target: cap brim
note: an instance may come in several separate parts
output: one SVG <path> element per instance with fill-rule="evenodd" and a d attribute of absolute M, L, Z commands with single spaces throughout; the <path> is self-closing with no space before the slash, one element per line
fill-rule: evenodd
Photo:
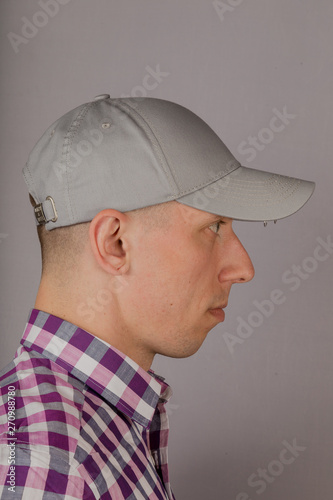
<path fill-rule="evenodd" d="M 208 212 L 238 220 L 251 221 L 265 221 L 282 219 L 291 215 L 299 210 L 310 199 L 315 187 L 315 183 L 308 181 L 241 166 L 223 177 L 198 190 L 176 199 L 181 203 Z"/>

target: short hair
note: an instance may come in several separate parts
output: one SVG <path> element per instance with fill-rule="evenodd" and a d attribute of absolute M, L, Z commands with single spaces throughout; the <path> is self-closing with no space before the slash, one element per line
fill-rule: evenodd
<path fill-rule="evenodd" d="M 88 240 L 88 236 L 90 221 L 48 230 L 42 225 L 37 225 L 37 232 L 41 248 L 42 268 L 42 274 L 61 269 L 65 272 L 70 272 L 74 267 L 78 257 L 83 250 Z M 150 231 L 159 228 L 164 228 L 168 227 L 170 220 L 169 209 L 170 205 L 176 203 L 171 201 L 126 212 L 125 213 L 133 217 L 138 217 L 142 219 L 145 230 Z M 31 206 L 35 207 L 36 203 L 33 197 L 29 194 Z"/>

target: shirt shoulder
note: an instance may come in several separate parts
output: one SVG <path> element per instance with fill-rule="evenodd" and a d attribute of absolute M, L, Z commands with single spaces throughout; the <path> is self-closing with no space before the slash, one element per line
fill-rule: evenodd
<path fill-rule="evenodd" d="M 1 480 L 0 493 L 1 498 L 13 498 L 14 491 L 19 499 L 23 493 L 29 498 L 48 500 L 54 498 L 55 492 L 58 498 L 75 499 L 81 498 L 92 499 L 99 497 L 93 493 L 93 488 L 89 487 L 78 469 L 79 464 L 75 457 L 80 439 L 82 411 L 84 403 L 84 384 L 50 360 L 29 349 L 20 346 L 14 359 L 0 374 L 0 462 L 1 476 L 7 480 Z M 9 408 L 14 416 L 14 420 L 8 420 Z"/>
<path fill-rule="evenodd" d="M 24 443 L 53 446 L 68 452 L 74 452 L 79 437 L 84 396 L 84 384 L 71 375 L 64 369 L 52 361 L 35 352 L 20 346 L 12 363 L 3 370 L 0 377 L 0 435 L 6 432 L 7 420 L 7 407 L 10 393 L 11 404 L 15 406 L 15 431 L 17 440 Z"/>

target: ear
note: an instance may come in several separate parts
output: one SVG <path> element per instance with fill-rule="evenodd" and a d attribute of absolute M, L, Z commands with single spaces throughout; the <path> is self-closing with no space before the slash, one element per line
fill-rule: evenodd
<path fill-rule="evenodd" d="M 101 268 L 108 273 L 114 275 L 118 275 L 126 273 L 129 268 L 129 257 L 128 250 L 122 239 L 124 234 L 128 228 L 128 216 L 121 212 L 111 209 L 105 209 L 97 214 L 91 222 L 89 230 L 89 235 L 91 247 L 96 261 Z"/>

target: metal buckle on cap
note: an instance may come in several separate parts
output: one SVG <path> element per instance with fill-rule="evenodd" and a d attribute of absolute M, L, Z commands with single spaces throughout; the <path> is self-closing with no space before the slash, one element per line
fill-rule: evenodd
<path fill-rule="evenodd" d="M 56 222 L 58 218 L 58 216 L 53 198 L 51 196 L 47 196 L 45 201 L 44 203 L 49 200 L 53 213 L 54 214 L 50 214 L 50 212 L 45 205 L 43 208 L 43 203 L 38 204 L 34 208 L 34 212 L 36 220 L 39 225 L 44 225 L 49 222 Z M 45 211 L 49 212 L 47 213 L 48 217 L 46 216 Z"/>

